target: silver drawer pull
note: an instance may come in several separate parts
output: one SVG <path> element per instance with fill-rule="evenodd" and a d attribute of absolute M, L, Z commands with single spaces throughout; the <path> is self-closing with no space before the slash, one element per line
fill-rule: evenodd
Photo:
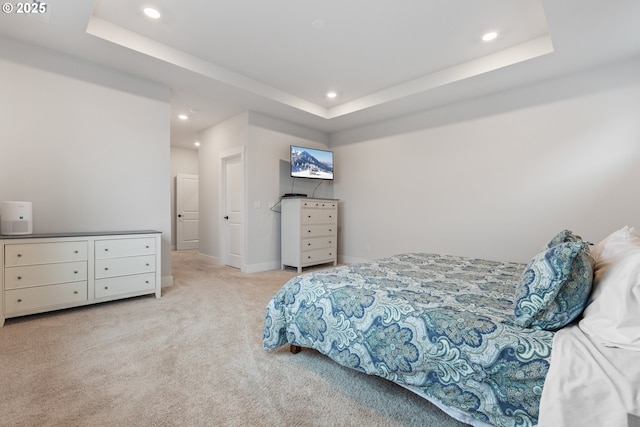
<path fill-rule="evenodd" d="M 108 267 L 105 267 L 104 270 L 107 271 L 108 271 Z"/>
<path fill-rule="evenodd" d="M 149 284 L 149 281 L 147 280 L 144 282 L 147 284 Z"/>
<path fill-rule="evenodd" d="M 79 254 L 77 253 L 80 251 L 76 250 L 74 252 L 75 254 Z"/>
<path fill-rule="evenodd" d="M 105 247 L 104 251 L 108 251 L 110 249 L 106 248 Z"/>
<path fill-rule="evenodd" d="M 104 289 L 107 290 L 109 289 L 108 286 L 105 286 Z"/>
<path fill-rule="evenodd" d="M 72 293 L 77 294 L 78 294 L 78 291 L 75 291 Z"/>
<path fill-rule="evenodd" d="M 149 266 L 151 264 L 147 263 L 146 262 L 146 266 Z"/>
<path fill-rule="evenodd" d="M 77 269 L 75 272 L 74 270 L 74 274 L 78 274 L 78 273 Z"/>
<path fill-rule="evenodd" d="M 149 245 L 146 245 L 146 248 L 149 249 Z"/>

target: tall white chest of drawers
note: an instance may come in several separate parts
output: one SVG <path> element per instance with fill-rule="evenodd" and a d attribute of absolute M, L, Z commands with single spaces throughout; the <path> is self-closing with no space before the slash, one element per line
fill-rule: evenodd
<path fill-rule="evenodd" d="M 132 232 L 76 233 L 22 236 L 0 236 L 0 326 L 8 318 L 154 293 L 158 299 L 161 295 L 161 233 L 154 231 L 134 231 Z"/>
<path fill-rule="evenodd" d="M 286 198 L 282 200 L 281 219 L 281 257 L 282 269 L 286 266 L 296 267 L 299 273 L 305 267 L 327 263 L 337 264 L 338 200 L 328 199 L 294 198 Z"/>

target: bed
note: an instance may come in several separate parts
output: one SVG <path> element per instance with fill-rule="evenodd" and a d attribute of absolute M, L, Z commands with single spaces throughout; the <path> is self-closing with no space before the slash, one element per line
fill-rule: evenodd
<path fill-rule="evenodd" d="M 550 367 L 554 337 L 557 331 L 576 322 L 590 300 L 594 262 L 588 244 L 568 230 L 562 230 L 527 264 L 494 261 L 439 254 L 405 253 L 363 263 L 302 274 L 288 281 L 269 302 L 264 318 L 263 347 L 268 351 L 288 344 L 295 353 L 302 347 L 314 349 L 346 367 L 388 379 L 431 401 L 457 419 L 473 425 L 509 427 L 537 425 L 542 394 Z"/>

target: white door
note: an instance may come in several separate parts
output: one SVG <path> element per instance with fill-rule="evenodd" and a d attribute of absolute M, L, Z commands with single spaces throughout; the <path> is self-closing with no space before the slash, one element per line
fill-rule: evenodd
<path fill-rule="evenodd" d="M 244 176 L 242 159 L 241 155 L 234 155 L 234 156 L 223 159 L 224 187 L 224 218 L 226 226 L 225 238 L 226 236 L 225 252 L 226 264 L 236 268 L 242 268 L 244 248 L 243 239 L 243 222 Z"/>
<path fill-rule="evenodd" d="M 178 173 L 176 180 L 176 250 L 197 249 L 199 245 L 199 218 L 198 195 L 198 176 Z"/>

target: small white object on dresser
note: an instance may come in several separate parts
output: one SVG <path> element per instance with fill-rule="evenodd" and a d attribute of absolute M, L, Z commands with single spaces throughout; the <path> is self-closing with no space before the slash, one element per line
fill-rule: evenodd
<path fill-rule="evenodd" d="M 92 233 L 60 233 L 17 238 L 0 235 L 0 326 L 4 325 L 5 318 L 15 317 L 154 293 L 158 299 L 161 295 L 161 232 L 146 231 Z"/>
<path fill-rule="evenodd" d="M 327 263 L 337 264 L 338 200 L 330 199 L 295 198 L 286 198 L 282 200 L 281 219 L 281 267 L 289 266 L 297 268 L 298 274 L 305 267 Z"/>

